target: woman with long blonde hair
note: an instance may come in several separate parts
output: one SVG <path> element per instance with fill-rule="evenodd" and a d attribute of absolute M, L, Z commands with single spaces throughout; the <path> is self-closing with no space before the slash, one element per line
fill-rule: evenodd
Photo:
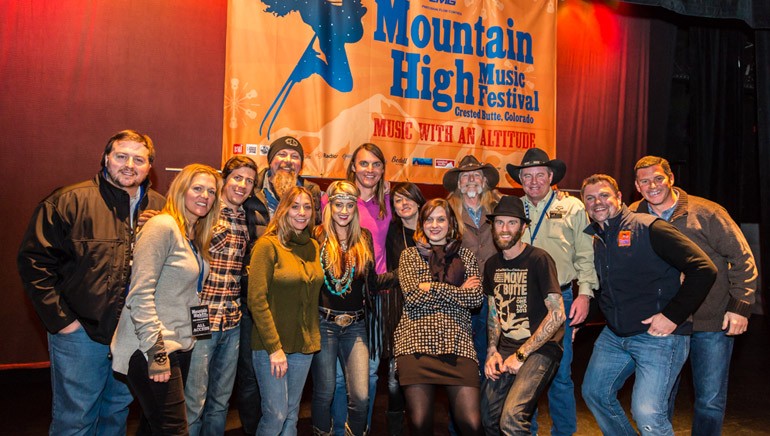
<path fill-rule="evenodd" d="M 321 336 L 321 351 L 314 356 L 312 367 L 313 381 L 312 420 L 315 434 L 327 435 L 332 433 L 331 406 L 335 391 L 337 361 L 340 360 L 346 382 L 348 403 L 346 434 L 362 435 L 366 432 L 369 397 L 369 353 L 368 316 L 372 308 L 371 294 L 387 284 L 388 276 L 377 277 L 374 268 L 374 258 L 371 233 L 360 226 L 358 208 L 359 189 L 353 183 L 346 181 L 334 181 L 325 192 L 328 202 L 323 211 L 322 225 L 316 229 L 316 237 L 321 247 L 321 263 L 325 273 L 319 301 L 319 317 Z"/>
<path fill-rule="evenodd" d="M 262 416 L 257 427 L 257 435 L 295 435 L 301 396 L 313 357 L 320 348 L 318 309 L 318 294 L 324 279 L 319 258 L 319 245 L 311 236 L 315 213 L 312 195 L 306 188 L 296 186 L 283 194 L 265 234 L 257 240 L 252 251 L 248 287 L 248 305 L 254 324 L 251 337 L 252 360 L 262 399 Z"/>
<path fill-rule="evenodd" d="M 198 294 L 208 273 L 209 248 L 212 227 L 218 218 L 218 208 L 212 213 L 213 206 L 218 203 L 221 179 L 217 171 L 207 165 L 192 164 L 185 167 L 174 179 L 168 191 L 166 204 L 161 213 L 148 220 L 138 234 L 133 255 L 132 275 L 124 309 L 111 345 L 114 371 L 127 375 L 128 386 L 141 405 L 142 413 L 138 434 L 188 434 L 184 396 L 184 383 L 189 369 L 191 352 L 195 342 L 190 314 L 198 309 Z"/>

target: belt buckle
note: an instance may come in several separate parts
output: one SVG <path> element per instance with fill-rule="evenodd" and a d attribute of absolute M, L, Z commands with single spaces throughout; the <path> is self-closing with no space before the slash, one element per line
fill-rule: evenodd
<path fill-rule="evenodd" d="M 335 324 L 341 327 L 346 327 L 350 325 L 354 322 L 355 317 L 348 314 L 341 314 L 335 316 L 334 321 Z"/>

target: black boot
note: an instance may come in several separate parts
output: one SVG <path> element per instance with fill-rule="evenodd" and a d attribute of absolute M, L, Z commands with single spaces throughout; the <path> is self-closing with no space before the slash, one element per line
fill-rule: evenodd
<path fill-rule="evenodd" d="M 392 412 L 387 410 L 386 414 L 388 433 L 389 436 L 400 436 L 403 431 L 403 424 L 405 412 L 401 411 Z"/>

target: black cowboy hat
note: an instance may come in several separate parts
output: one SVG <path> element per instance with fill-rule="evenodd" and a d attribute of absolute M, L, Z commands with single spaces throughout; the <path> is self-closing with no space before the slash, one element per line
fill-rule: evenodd
<path fill-rule="evenodd" d="M 521 199 L 515 196 L 507 195 L 503 195 L 491 214 L 486 215 L 487 219 L 491 221 L 498 216 L 506 216 L 515 217 L 521 219 L 524 223 L 529 224 L 531 220 L 526 217 L 523 203 Z"/>
<path fill-rule="evenodd" d="M 461 160 L 458 166 L 447 171 L 443 178 L 443 185 L 446 191 L 450 193 L 454 192 L 457 188 L 459 175 L 463 172 L 481 170 L 487 181 L 489 190 L 496 187 L 499 181 L 499 173 L 495 167 L 490 164 L 482 164 L 472 155 L 468 155 Z"/>
<path fill-rule="evenodd" d="M 519 165 L 508 164 L 506 167 L 508 174 L 519 184 L 521 184 L 520 175 L 520 169 L 538 166 L 542 166 L 549 167 L 554 174 L 550 185 L 554 185 L 561 181 L 566 172 L 566 165 L 562 160 L 556 159 L 550 160 L 546 152 L 538 148 L 532 148 L 526 152 Z"/>

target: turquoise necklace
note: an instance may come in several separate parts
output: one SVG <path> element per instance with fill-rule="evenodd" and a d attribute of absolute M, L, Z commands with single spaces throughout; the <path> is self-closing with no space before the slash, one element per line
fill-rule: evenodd
<path fill-rule="evenodd" d="M 332 271 L 330 267 L 327 250 L 327 241 L 324 241 L 321 250 L 321 258 L 322 268 L 326 271 L 324 275 L 324 282 L 327 288 L 332 294 L 343 298 L 350 291 L 350 287 L 353 281 L 355 271 L 355 267 L 352 263 L 352 256 L 348 256 L 345 249 L 343 252 L 345 259 L 345 267 L 340 278 L 332 276 Z M 332 283 L 328 282 L 330 276 Z"/>

